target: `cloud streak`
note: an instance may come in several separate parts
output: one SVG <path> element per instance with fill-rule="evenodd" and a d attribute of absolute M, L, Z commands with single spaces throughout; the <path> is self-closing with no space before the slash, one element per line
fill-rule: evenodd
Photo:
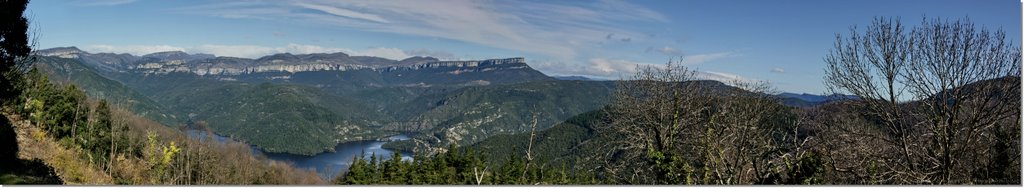
<path fill-rule="evenodd" d="M 616 23 L 625 22 L 668 22 L 667 18 L 658 12 L 623 1 L 610 0 L 562 5 L 566 2 L 486 1 L 460 0 L 434 1 L 404 0 L 388 1 L 332 1 L 322 0 L 300 1 L 279 1 L 258 0 L 243 2 L 229 2 L 176 9 L 184 13 L 233 18 L 278 20 L 332 25 L 369 31 L 449 39 L 505 49 L 549 55 L 563 59 L 576 58 L 577 50 L 599 45 L 613 34 L 623 42 L 643 40 L 646 35 L 623 29 Z"/>
<path fill-rule="evenodd" d="M 391 22 L 377 15 L 358 12 L 351 10 L 337 7 L 306 3 L 295 3 L 295 5 L 306 8 L 310 9 L 317 10 L 337 16 L 349 18 L 359 19 L 376 22 L 383 23 L 389 23 Z"/>
<path fill-rule="evenodd" d="M 579 75 L 595 77 L 605 79 L 616 79 L 628 77 L 630 75 L 635 72 L 635 68 L 639 65 L 644 66 L 648 65 L 653 66 L 658 66 L 658 65 L 618 59 L 596 58 L 592 58 L 583 63 L 568 63 L 557 61 L 532 61 L 531 66 L 538 69 L 548 70 L 549 74 L 558 75 Z"/>
<path fill-rule="evenodd" d="M 681 56 L 684 54 L 680 50 L 667 46 L 660 48 L 649 47 L 644 51 L 649 53 L 652 52 L 657 52 L 665 55 L 674 56 Z"/>
<path fill-rule="evenodd" d="M 741 82 L 745 82 L 749 83 L 756 82 L 756 80 L 750 79 L 734 74 L 721 72 L 709 71 L 701 71 L 696 75 L 697 79 L 720 81 L 727 84 L 731 84 L 738 81 Z"/>
<path fill-rule="evenodd" d="M 595 58 L 591 58 L 586 64 L 580 65 L 555 62 L 538 62 L 534 63 L 534 67 L 546 69 L 555 70 L 554 75 L 579 75 L 588 76 L 605 79 L 629 79 L 629 77 L 637 72 L 636 68 L 648 66 L 658 68 L 663 67 L 665 64 L 658 64 L 638 62 L 617 59 Z M 710 71 L 697 71 L 694 79 L 703 80 L 714 80 L 729 84 L 735 81 L 752 82 L 757 80 L 746 78 L 735 74 L 722 72 Z"/>
<path fill-rule="evenodd" d="M 681 50 L 667 46 L 659 48 L 649 47 L 644 51 L 648 53 L 654 52 L 670 56 L 680 56 L 683 58 L 681 63 L 685 65 L 694 65 L 725 58 L 730 57 L 740 56 L 740 54 L 733 52 L 722 52 L 702 54 L 691 55 L 687 56 Z"/>
<path fill-rule="evenodd" d="M 689 56 L 685 56 L 681 62 L 685 65 L 692 65 L 699 64 L 720 59 L 729 57 L 738 56 L 740 55 L 732 52 L 717 52 L 719 53 L 700 54 Z"/>

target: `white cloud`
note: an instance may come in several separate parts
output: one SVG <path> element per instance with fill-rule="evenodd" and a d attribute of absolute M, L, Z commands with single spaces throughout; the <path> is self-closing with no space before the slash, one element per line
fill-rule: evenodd
<path fill-rule="evenodd" d="M 713 80 L 722 82 L 728 84 L 738 81 L 743 82 L 753 82 L 757 80 L 745 78 L 741 76 L 729 73 L 710 71 L 698 71 L 697 79 Z"/>
<path fill-rule="evenodd" d="M 785 73 L 785 70 L 781 68 L 774 68 L 769 72 L 776 73 Z"/>
<path fill-rule="evenodd" d="M 186 51 L 186 49 L 184 48 L 166 45 L 134 45 L 122 46 L 100 45 L 90 45 L 83 47 L 83 50 L 94 53 L 127 53 L 135 55 L 143 55 L 157 52 L 172 51 Z"/>
<path fill-rule="evenodd" d="M 625 73 L 634 72 L 637 65 L 644 64 L 625 60 L 612 60 L 600 58 L 594 58 L 589 60 L 590 68 L 589 72 L 605 75 L 611 75 L 617 73 Z"/>
<path fill-rule="evenodd" d="M 358 12 L 347 9 L 337 7 L 321 5 L 305 3 L 298 2 L 300 3 L 295 3 L 295 5 L 307 8 L 321 11 L 338 16 L 365 20 L 383 23 L 390 23 L 387 20 L 377 15 Z"/>
<path fill-rule="evenodd" d="M 648 63 L 617 59 L 593 58 L 582 65 L 572 64 L 561 62 L 534 61 L 533 65 L 535 68 L 548 70 L 549 74 L 556 75 L 576 75 L 593 77 L 603 79 L 629 79 L 629 77 L 637 72 L 636 68 L 639 67 L 649 66 L 655 68 L 660 68 L 666 65 L 658 63 Z M 759 80 L 746 78 L 735 74 L 722 72 L 693 70 L 697 72 L 694 79 L 701 80 L 713 80 L 722 82 L 727 84 L 731 84 L 735 81 L 748 82 L 755 82 Z"/>
<path fill-rule="evenodd" d="M 331 25 L 367 31 L 442 38 L 519 51 L 538 53 L 566 59 L 575 59 L 578 50 L 599 46 L 611 32 L 622 41 L 643 41 L 648 36 L 622 28 L 618 22 L 668 22 L 667 18 L 658 12 L 623 1 L 609 0 L 583 3 L 575 6 L 563 5 L 559 2 L 489 1 L 460 0 L 438 1 L 403 0 L 387 1 L 329 1 L 325 0 L 289 1 L 256 0 L 243 2 L 230 2 L 177 9 L 185 13 L 234 18 L 280 20 L 320 25 Z"/>
<path fill-rule="evenodd" d="M 396 60 L 401 60 L 412 56 L 406 54 L 403 50 L 396 48 L 371 48 L 366 50 L 358 51 L 354 51 L 349 54 L 361 56 L 373 56 Z"/>
<path fill-rule="evenodd" d="M 129 45 L 123 46 L 101 45 L 92 45 L 84 47 L 83 50 L 94 53 L 104 52 L 113 53 L 127 53 L 139 56 L 156 52 L 173 51 L 182 51 L 190 53 L 200 53 L 213 54 L 219 56 L 254 58 L 281 53 L 303 54 L 320 53 L 330 53 L 343 52 L 350 55 L 357 56 L 373 56 L 397 60 L 404 59 L 413 56 L 400 49 L 396 48 L 369 48 L 361 50 L 355 50 L 344 48 L 338 48 L 324 47 L 315 45 L 289 44 L 285 46 L 277 47 L 272 47 L 252 45 L 223 45 L 208 44 L 191 47 L 180 47 L 165 45 Z"/>
<path fill-rule="evenodd" d="M 646 52 L 658 52 L 666 55 L 673 56 L 681 56 L 683 55 L 682 51 L 679 50 L 668 46 L 667 46 L 660 48 L 648 47 L 646 50 Z"/>
<path fill-rule="evenodd" d="M 269 47 L 258 46 L 252 45 L 200 45 L 189 50 L 190 53 L 204 53 L 213 54 L 219 56 L 237 57 L 254 58 L 269 54 L 280 53 L 282 50 Z"/>
<path fill-rule="evenodd" d="M 331 48 L 312 45 L 289 44 L 282 47 L 271 47 L 252 45 L 201 45 L 190 49 L 189 52 L 196 53 L 205 53 L 214 54 L 220 56 L 255 58 L 273 54 L 284 53 L 300 54 L 321 53 L 327 53 L 344 52 L 349 53 L 353 50 L 342 48 Z"/>
<path fill-rule="evenodd" d="M 684 57 L 682 63 L 685 65 L 690 65 L 699 64 L 727 57 L 738 56 L 737 54 L 730 52 L 718 52 L 720 53 L 700 54 L 689 56 Z"/>
<path fill-rule="evenodd" d="M 556 75 L 579 75 L 588 76 L 606 79 L 616 79 L 623 78 L 635 72 L 636 65 L 653 65 L 649 64 L 624 60 L 600 58 L 592 58 L 584 63 L 569 63 L 557 61 L 532 61 L 531 66 L 540 70 L 545 70 L 546 73 Z"/>
<path fill-rule="evenodd" d="M 681 62 L 685 65 L 692 65 L 699 64 L 715 60 L 724 58 L 729 57 L 739 56 L 740 55 L 733 52 L 723 52 L 703 54 L 698 54 L 694 55 L 686 56 L 681 50 L 667 46 L 659 48 L 649 47 L 644 52 L 655 52 L 671 56 L 683 56 L 683 61 Z"/>

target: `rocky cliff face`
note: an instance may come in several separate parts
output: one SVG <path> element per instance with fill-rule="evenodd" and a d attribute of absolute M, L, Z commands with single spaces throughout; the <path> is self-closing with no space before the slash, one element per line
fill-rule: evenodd
<path fill-rule="evenodd" d="M 187 62 L 176 60 L 139 64 L 131 68 L 136 71 L 154 74 L 165 74 L 173 72 L 190 72 L 199 75 L 237 75 L 270 72 L 286 72 L 291 73 L 317 71 L 333 71 L 370 70 L 382 72 L 405 70 L 414 70 L 438 68 L 466 68 L 466 70 L 454 70 L 451 74 L 458 74 L 462 72 L 484 72 L 498 69 L 492 68 L 475 69 L 477 68 L 492 65 L 515 64 L 520 65 L 506 68 L 528 68 L 523 58 L 508 58 L 506 59 L 494 59 L 475 61 L 445 61 L 423 62 L 411 64 L 398 64 L 394 63 L 388 64 L 364 65 L 339 62 L 322 61 L 300 62 L 277 60 L 260 62 L 256 61 L 241 63 L 226 63 L 220 62 L 216 59 L 209 61 Z"/>
<path fill-rule="evenodd" d="M 75 47 L 58 47 L 56 48 L 51 48 L 49 49 L 41 50 L 34 52 L 36 55 L 47 56 L 51 56 L 65 58 L 78 58 L 80 54 L 85 53 L 87 52 L 82 51 Z"/>
<path fill-rule="evenodd" d="M 380 72 L 447 68 L 449 74 L 460 74 L 468 72 L 485 72 L 500 69 L 520 69 L 529 67 L 521 57 L 513 58 L 464 61 L 440 61 L 435 58 L 427 57 L 414 57 L 399 61 L 374 57 L 352 56 L 342 53 L 322 54 L 305 54 L 295 55 L 287 53 L 270 55 L 256 59 L 225 57 L 215 57 L 209 54 L 188 54 L 180 51 L 170 52 L 159 52 L 138 57 L 127 54 L 111 54 L 107 53 L 91 54 L 73 47 L 63 47 L 41 50 L 35 54 L 43 56 L 53 56 L 65 58 L 81 58 L 91 65 L 122 72 L 135 72 L 147 74 L 165 74 L 177 72 L 186 72 L 198 75 L 223 75 L 227 76 L 269 72 L 283 72 L 292 73 L 316 71 L 336 71 L 369 70 Z M 494 65 L 506 65 L 499 67 L 488 67 Z"/>

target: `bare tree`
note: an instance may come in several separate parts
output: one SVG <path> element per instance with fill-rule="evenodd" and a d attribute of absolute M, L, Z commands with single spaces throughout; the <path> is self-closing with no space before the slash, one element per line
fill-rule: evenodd
<path fill-rule="evenodd" d="M 684 149 L 688 143 L 680 143 L 678 138 L 693 137 L 693 131 L 684 131 L 684 129 L 691 130 L 700 121 L 696 120 L 705 109 L 708 100 L 701 100 L 698 96 L 697 84 L 683 84 L 694 79 L 696 73 L 674 62 L 669 61 L 664 68 L 649 67 L 637 67 L 638 71 L 629 81 L 619 81 L 613 96 L 608 116 L 612 119 L 608 127 L 612 131 L 623 135 L 623 138 L 609 144 L 615 148 L 605 156 L 617 158 L 605 166 L 615 178 L 631 183 L 652 184 L 679 183 L 664 180 L 677 179 L 683 174 L 674 171 L 673 166 L 683 166 L 680 153 L 689 152 L 693 155 L 698 155 L 692 150 Z"/>
<path fill-rule="evenodd" d="M 792 150 L 792 141 L 784 141 L 796 139 L 794 128 L 793 115 L 768 93 L 772 93 L 769 83 L 764 82 L 733 81 L 728 85 L 717 82 L 696 80 L 697 73 L 682 66 L 677 62 L 670 62 L 664 67 L 638 67 L 638 72 L 628 81 L 619 81 L 607 114 L 609 121 L 606 130 L 621 136 L 608 145 L 610 149 L 604 156 L 608 163 L 603 166 L 612 177 L 626 183 L 643 184 L 746 184 L 763 182 L 781 166 L 778 160 Z"/>
<path fill-rule="evenodd" d="M 834 170 L 849 172 L 862 177 L 874 177 L 876 183 L 975 183 L 972 177 L 992 155 L 985 148 L 999 138 L 992 137 L 995 126 L 1020 127 L 1020 121 L 1003 121 L 1009 118 L 1019 119 L 1020 54 L 1018 48 L 1005 41 L 1005 34 L 1001 31 L 991 32 L 986 29 L 977 29 L 968 19 L 954 20 L 926 19 L 908 33 L 897 19 L 877 18 L 861 35 L 854 27 L 847 39 L 837 34 L 835 47 L 824 60 L 828 65 L 825 83 L 831 92 L 856 95 L 862 99 L 849 104 L 862 112 L 865 120 L 857 125 L 850 121 L 833 123 L 845 125 L 831 125 L 835 135 L 849 135 L 837 138 L 830 147 L 840 152 L 830 152 Z M 856 143 L 868 141 L 879 143 L 876 147 L 858 147 Z M 869 153 L 859 158 L 843 158 L 849 152 Z"/>
<path fill-rule="evenodd" d="M 525 163 L 526 163 L 524 168 L 521 177 L 524 182 L 529 179 L 526 176 L 533 161 L 532 152 L 532 147 L 535 140 L 536 132 L 537 118 L 538 114 L 534 114 L 533 118 L 533 122 L 531 126 L 530 136 L 528 142 L 528 147 L 526 148 Z"/>
<path fill-rule="evenodd" d="M 922 26 L 915 28 L 911 35 L 915 42 L 914 51 L 905 76 L 909 92 L 919 101 L 921 106 L 913 110 L 915 117 L 927 132 L 926 163 L 929 171 L 938 171 L 929 177 L 939 183 L 968 183 L 970 174 L 976 166 L 972 164 L 981 148 L 975 144 L 984 144 L 983 137 L 1001 120 L 1020 115 L 1019 87 L 1020 65 L 1020 50 L 1005 41 L 1005 34 L 1002 30 L 992 33 L 984 28 L 978 29 L 967 19 L 951 21 L 935 19 L 922 21 Z M 1013 126 L 1019 128 L 1019 121 Z"/>
<path fill-rule="evenodd" d="M 774 167 L 779 166 L 774 160 L 786 154 L 794 145 L 783 140 L 799 139 L 795 135 L 793 117 L 779 101 L 767 93 L 774 93 L 767 82 L 755 82 L 733 81 L 731 85 L 737 88 L 718 91 L 711 99 L 713 103 L 708 118 L 705 123 L 698 146 L 704 153 L 699 162 L 706 168 L 690 170 L 691 172 L 701 172 L 709 176 L 688 178 L 686 179 L 702 179 L 700 183 L 727 184 L 746 184 L 762 182 L 776 171 Z"/>
<path fill-rule="evenodd" d="M 904 114 L 900 107 L 901 100 L 906 100 L 905 91 L 905 85 L 901 85 L 899 81 L 907 64 L 912 42 L 899 21 L 892 19 L 876 18 L 861 35 L 854 26 L 850 30 L 851 34 L 846 39 L 840 35 L 836 35 L 835 47 L 825 59 L 828 65 L 826 72 L 825 84 L 831 93 L 846 93 L 858 96 L 863 99 L 861 103 L 851 103 L 858 109 L 863 109 L 870 116 L 878 119 L 884 128 L 884 137 L 876 134 L 861 134 L 877 141 L 883 141 L 892 146 L 893 151 L 877 151 L 883 153 L 900 153 L 895 157 L 888 157 L 882 163 L 892 171 L 897 171 L 898 175 L 917 180 L 921 179 L 921 174 L 915 174 L 917 167 L 910 149 L 911 145 L 909 127 L 904 120 Z M 857 162 L 842 168 L 863 167 L 863 162 Z M 869 158 L 858 158 L 864 160 L 875 161 Z M 844 153 L 830 153 L 834 155 L 841 155 Z"/>

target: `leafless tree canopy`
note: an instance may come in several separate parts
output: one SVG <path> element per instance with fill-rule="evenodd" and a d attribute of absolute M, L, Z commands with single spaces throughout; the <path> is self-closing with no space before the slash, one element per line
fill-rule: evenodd
<path fill-rule="evenodd" d="M 696 72 L 679 65 L 679 62 L 670 62 L 664 67 L 638 67 L 638 72 L 628 81 L 619 81 L 608 115 L 610 122 L 606 129 L 622 136 L 614 142 L 609 144 L 607 169 L 613 178 L 626 183 L 641 184 L 728 184 L 781 183 L 780 171 L 791 170 L 782 167 L 786 160 L 796 159 L 795 153 L 790 153 L 796 145 L 795 128 L 792 116 L 788 116 L 788 110 L 768 94 L 770 89 L 767 83 L 749 83 L 737 81 L 726 86 L 716 82 L 695 80 Z"/>
<path fill-rule="evenodd" d="M 695 79 L 696 73 L 672 61 L 664 67 L 638 67 L 638 72 L 629 80 L 619 81 L 607 113 L 608 121 L 603 130 L 615 136 L 602 157 L 607 176 L 622 183 L 641 184 L 742 184 L 763 183 L 786 184 L 819 183 L 852 184 L 1020 184 L 1020 49 L 1006 41 L 1003 31 L 993 32 L 973 25 L 969 20 L 923 20 L 921 24 L 908 29 L 898 19 L 878 18 L 863 30 L 853 27 L 848 35 L 837 35 L 834 49 L 824 58 L 827 65 L 825 83 L 830 92 L 855 95 L 858 99 L 841 101 L 811 108 L 799 109 L 781 106 L 767 83 L 733 82 L 728 86 Z"/>
<path fill-rule="evenodd" d="M 646 164 L 639 161 L 646 161 L 649 155 L 658 155 L 662 153 L 674 154 L 686 151 L 693 155 L 692 143 L 683 143 L 680 138 L 687 137 L 696 137 L 695 131 L 699 121 L 696 120 L 710 101 L 702 99 L 696 84 L 685 84 L 693 80 L 696 73 L 670 61 L 664 68 L 652 67 L 637 67 L 638 71 L 633 77 L 631 81 L 620 81 L 613 96 L 612 105 L 609 116 L 613 118 L 610 125 L 612 131 L 623 134 L 624 138 L 617 141 L 613 155 L 619 156 L 623 162 L 610 164 L 613 174 L 622 176 L 617 178 L 631 182 L 652 184 L 670 175 L 655 169 L 653 165 Z"/>
<path fill-rule="evenodd" d="M 837 35 L 835 47 L 824 60 L 827 64 L 825 83 L 832 92 L 856 95 L 862 99 L 851 103 L 854 110 L 835 120 L 823 124 L 824 135 L 834 140 L 825 140 L 831 165 L 834 170 L 862 178 L 869 183 L 999 183 L 987 180 L 995 174 L 989 166 L 993 163 L 1015 163 L 1002 165 L 1019 172 L 1019 143 L 1010 143 L 1018 140 L 1020 124 L 1020 49 L 1005 40 L 1005 34 L 1002 30 L 993 32 L 976 26 L 967 19 L 954 20 L 924 19 L 920 25 L 907 30 L 898 19 L 878 18 L 862 32 L 852 27 L 849 36 Z M 1000 162 L 1000 155 L 1016 155 Z"/>

